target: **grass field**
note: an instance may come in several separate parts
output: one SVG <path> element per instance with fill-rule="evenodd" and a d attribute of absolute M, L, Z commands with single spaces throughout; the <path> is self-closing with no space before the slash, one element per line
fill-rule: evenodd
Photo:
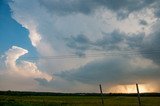
<path fill-rule="evenodd" d="M 0 95 L 0 106 L 102 106 L 101 104 L 101 100 L 99 96 L 8 96 Z M 105 96 L 104 98 L 104 102 L 105 106 L 138 106 L 138 102 L 136 97 L 132 97 L 118 96 Z M 141 98 L 142 106 L 160 106 L 160 97 L 143 97 Z"/>

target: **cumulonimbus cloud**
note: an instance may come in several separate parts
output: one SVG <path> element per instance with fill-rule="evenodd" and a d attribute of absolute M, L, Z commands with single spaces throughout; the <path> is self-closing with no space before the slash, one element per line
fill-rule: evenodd
<path fill-rule="evenodd" d="M 82 56 L 86 53 L 110 52 L 114 54 L 119 53 L 124 55 L 120 58 L 104 58 L 102 55 L 103 61 L 93 57 L 89 60 L 88 58 L 73 60 L 75 59 L 53 60 L 41 60 L 39 63 L 41 67 L 47 71 L 52 72 L 65 70 L 58 75 L 57 75 L 67 82 L 68 86 L 71 81 L 78 81 L 82 83 L 92 85 L 109 81 L 113 84 L 122 83 L 127 84 L 141 80 L 142 83 L 148 80 L 156 83 L 160 83 L 157 75 L 159 75 L 159 66 L 157 69 L 158 58 L 154 58 L 159 56 L 159 52 L 152 52 L 153 49 L 159 49 L 159 32 L 152 30 L 160 28 L 159 26 L 152 29 L 153 26 L 152 25 L 159 22 L 157 19 L 159 15 L 159 0 L 141 0 L 139 3 L 139 0 L 122 0 L 121 2 L 117 2 L 117 0 L 70 0 L 61 2 L 61 0 L 33 0 L 29 2 L 25 0 L 15 0 L 14 2 L 10 3 L 10 7 L 13 12 L 12 17 L 24 27 L 29 30 L 30 34 L 29 36 L 33 46 L 37 49 L 39 54 L 43 56 L 64 55 L 74 53 L 77 55 Z M 31 68 L 37 71 L 37 66 L 33 63 L 27 61 L 23 61 L 16 65 L 10 64 L 19 69 L 26 70 Z M 41 85 L 45 85 L 47 82 L 47 86 L 53 85 L 56 83 L 49 83 L 42 77 L 35 79 L 41 83 Z M 134 57 L 125 54 L 127 50 L 132 56 L 133 53 Z M 138 58 L 141 60 L 133 60 L 137 62 L 131 62 L 133 58 Z M 58 83 L 59 79 L 56 81 L 59 85 L 65 82 Z M 23 54 L 28 51 L 23 51 L 22 55 Z M 97 81 L 98 77 L 101 80 Z M 66 89 L 64 86 L 64 90 Z"/>

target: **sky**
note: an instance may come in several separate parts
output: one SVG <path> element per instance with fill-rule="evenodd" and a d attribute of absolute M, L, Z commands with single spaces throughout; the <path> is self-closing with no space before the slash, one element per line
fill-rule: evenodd
<path fill-rule="evenodd" d="M 65 92 L 63 93 L 86 92 L 90 93 L 99 92 L 99 84 L 102 84 L 103 91 L 107 93 L 111 92 L 114 93 L 131 93 L 136 92 L 136 88 L 135 84 L 138 83 L 139 85 L 140 92 L 160 92 L 160 22 L 160 0 L 121 0 L 121 3 L 117 0 L 0 0 L 0 90 L 5 91 L 7 90 L 20 91 Z"/>

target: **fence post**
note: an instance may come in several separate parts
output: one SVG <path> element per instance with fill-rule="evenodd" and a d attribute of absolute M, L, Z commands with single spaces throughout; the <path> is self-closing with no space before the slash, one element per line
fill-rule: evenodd
<path fill-rule="evenodd" d="M 102 106 L 104 106 L 103 93 L 101 84 L 99 85 L 100 89 L 101 96 Z"/>
<path fill-rule="evenodd" d="M 141 102 L 140 97 L 138 84 L 136 82 L 137 93 L 139 106 L 141 106 Z"/>

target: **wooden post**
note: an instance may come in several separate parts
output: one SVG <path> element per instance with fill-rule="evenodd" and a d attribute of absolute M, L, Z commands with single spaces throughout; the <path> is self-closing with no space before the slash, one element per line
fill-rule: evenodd
<path fill-rule="evenodd" d="M 102 106 L 104 106 L 104 102 L 103 97 L 102 87 L 101 84 L 99 85 L 100 89 L 101 96 Z"/>
<path fill-rule="evenodd" d="M 141 106 L 141 104 L 140 97 L 138 84 L 136 82 L 137 93 L 139 106 Z"/>

